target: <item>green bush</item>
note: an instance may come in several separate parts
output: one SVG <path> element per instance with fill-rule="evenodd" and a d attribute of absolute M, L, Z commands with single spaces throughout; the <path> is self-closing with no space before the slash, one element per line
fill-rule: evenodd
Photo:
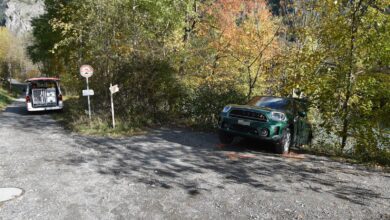
<path fill-rule="evenodd" d="M 357 142 L 354 149 L 353 154 L 354 158 L 355 158 L 362 162 L 374 162 L 379 164 L 384 165 L 390 166 L 390 143 L 389 139 L 390 135 L 389 131 L 383 131 L 379 132 L 378 130 L 369 129 L 360 129 L 356 136 Z"/>
<path fill-rule="evenodd" d="M 0 86 L 0 110 L 3 110 L 10 102 L 11 104 L 12 99 L 11 98 L 5 90 L 3 90 Z"/>
<path fill-rule="evenodd" d="M 122 120 L 130 119 L 136 121 L 141 124 L 149 124 L 173 120 L 172 115 L 178 113 L 178 100 L 180 100 L 183 94 L 183 88 L 179 81 L 176 77 L 177 73 L 170 65 L 167 61 L 145 59 L 137 62 L 123 64 L 118 70 L 114 77 L 114 81 L 119 82 L 121 90 L 118 94 L 115 94 L 115 105 L 118 113 L 122 118 Z"/>
<path fill-rule="evenodd" d="M 245 103 L 245 95 L 233 87 L 229 88 L 226 88 L 226 84 L 204 84 L 196 88 L 187 90 L 186 95 L 181 101 L 182 110 L 183 116 L 187 117 L 192 125 L 207 128 L 215 128 L 218 119 L 218 115 L 223 108 L 225 106 L 229 104 L 241 104 Z"/>

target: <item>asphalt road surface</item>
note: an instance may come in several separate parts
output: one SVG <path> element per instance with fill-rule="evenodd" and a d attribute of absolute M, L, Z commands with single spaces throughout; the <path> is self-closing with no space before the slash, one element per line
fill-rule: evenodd
<path fill-rule="evenodd" d="M 22 103 L 15 103 L 0 114 L 0 187 L 14 187 L 23 189 L 23 195 L 17 198 L 0 204 L 0 219 L 180 219 L 390 219 L 390 174 L 378 171 L 368 170 L 360 166 L 340 163 L 325 157 L 306 155 L 298 155 L 301 159 L 282 157 L 273 153 L 260 144 L 246 141 L 240 141 L 230 146 L 219 147 L 216 135 L 180 130 L 160 129 L 148 135 L 117 139 L 79 136 L 66 131 L 53 120 L 50 114 L 26 114 Z"/>

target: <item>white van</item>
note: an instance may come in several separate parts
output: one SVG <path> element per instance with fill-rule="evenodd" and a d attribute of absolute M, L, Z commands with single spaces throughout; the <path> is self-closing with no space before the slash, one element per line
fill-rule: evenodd
<path fill-rule="evenodd" d="M 28 112 L 40 111 L 55 110 L 63 110 L 63 104 L 62 95 L 58 78 L 41 78 L 33 78 L 26 80 L 27 84 L 26 95 L 26 106 Z"/>

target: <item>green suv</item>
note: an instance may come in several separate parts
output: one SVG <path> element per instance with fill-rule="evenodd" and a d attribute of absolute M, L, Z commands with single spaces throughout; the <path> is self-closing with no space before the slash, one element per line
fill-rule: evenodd
<path fill-rule="evenodd" d="M 312 136 L 311 126 L 308 122 L 306 114 L 307 110 L 307 101 L 301 99 L 276 97 L 255 97 L 246 105 L 228 105 L 221 111 L 218 125 L 219 129 L 219 138 L 222 144 L 229 144 L 233 141 L 234 137 L 238 136 L 257 139 L 271 142 L 275 144 L 275 149 L 277 153 L 288 153 L 290 148 L 294 146 L 297 147 L 310 143 Z"/>

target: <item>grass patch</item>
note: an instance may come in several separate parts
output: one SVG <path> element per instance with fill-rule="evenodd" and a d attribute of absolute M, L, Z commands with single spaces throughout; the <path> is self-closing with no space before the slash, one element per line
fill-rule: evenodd
<path fill-rule="evenodd" d="M 92 118 L 90 121 L 86 110 L 86 106 L 84 102 L 77 97 L 66 97 L 64 100 L 64 111 L 53 114 L 54 118 L 58 121 L 67 129 L 71 131 L 85 135 L 90 135 L 115 137 L 119 137 L 137 135 L 145 134 L 147 129 L 143 129 L 136 123 L 119 119 L 116 119 L 116 128 L 114 129 L 112 128 L 112 124 L 110 112 L 108 108 L 106 113 L 92 113 Z"/>
<path fill-rule="evenodd" d="M 12 98 L 11 97 L 6 90 L 5 90 L 1 88 L 0 89 L 0 111 L 4 110 L 7 106 L 9 104 L 12 102 Z"/>

